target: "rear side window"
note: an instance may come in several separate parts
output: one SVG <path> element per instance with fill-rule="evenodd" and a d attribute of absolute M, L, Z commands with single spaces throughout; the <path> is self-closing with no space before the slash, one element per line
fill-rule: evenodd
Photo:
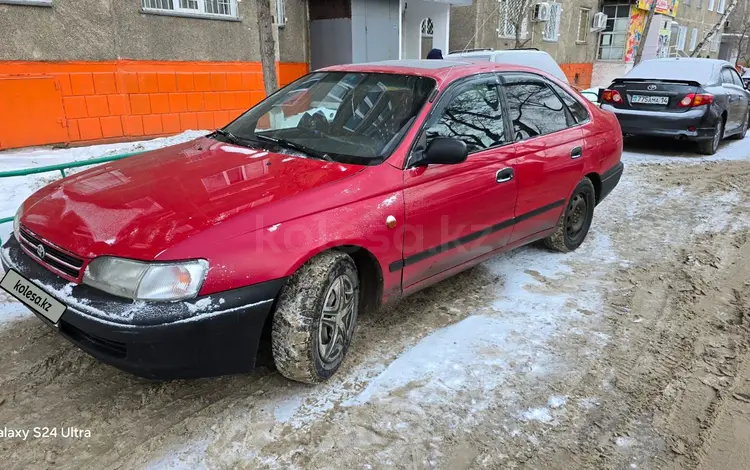
<path fill-rule="evenodd" d="M 547 84 L 542 81 L 513 78 L 504 86 L 516 141 L 523 140 L 559 131 L 569 127 L 568 114 L 564 104 Z"/>
<path fill-rule="evenodd" d="M 557 85 L 553 83 L 549 83 L 563 101 L 570 111 L 577 123 L 585 122 L 589 120 L 589 114 L 585 106 L 567 92 Z"/>
<path fill-rule="evenodd" d="M 738 86 L 743 87 L 743 83 L 742 80 L 739 75 L 735 70 L 730 69 L 730 70 L 734 84 Z"/>
<path fill-rule="evenodd" d="M 465 142 L 470 152 L 476 152 L 507 143 L 510 139 L 506 138 L 502 108 L 497 88 L 494 84 L 479 83 L 468 85 L 453 98 L 442 112 L 438 120 L 426 130 L 427 144 L 436 137 L 450 137 L 459 139 Z"/>
<path fill-rule="evenodd" d="M 733 78 L 732 76 L 732 72 L 730 69 L 724 68 L 721 72 L 722 79 L 722 83 L 727 84 L 734 84 Z"/>

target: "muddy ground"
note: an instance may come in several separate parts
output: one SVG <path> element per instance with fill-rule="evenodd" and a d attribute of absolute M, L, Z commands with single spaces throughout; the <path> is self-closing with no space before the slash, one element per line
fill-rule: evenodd
<path fill-rule="evenodd" d="M 731 469 L 748 468 L 750 440 L 750 139 L 724 146 L 727 159 L 682 158 L 684 151 L 655 152 L 652 147 L 632 147 L 624 158 L 627 173 L 618 188 L 597 208 L 592 233 L 578 252 L 561 256 L 533 246 L 508 253 L 361 320 L 346 365 L 330 383 L 315 388 L 288 382 L 267 366 L 252 375 L 152 384 L 91 360 L 27 313 L 0 325 L 0 428 L 33 430 L 34 426 L 89 430 L 91 437 L 0 438 L 2 468 L 378 468 Z"/>

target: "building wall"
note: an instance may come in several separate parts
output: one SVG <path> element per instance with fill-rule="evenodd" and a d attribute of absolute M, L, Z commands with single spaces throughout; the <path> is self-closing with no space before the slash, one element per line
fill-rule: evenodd
<path fill-rule="evenodd" d="M 589 32 L 585 42 L 578 43 L 577 38 L 579 16 L 581 7 L 590 9 L 589 20 L 589 28 L 594 15 L 598 10 L 598 0 L 567 0 L 562 2 L 562 11 L 560 23 L 560 34 L 556 42 L 543 39 L 544 23 L 531 22 L 529 17 L 527 38 L 523 42 L 522 47 L 534 47 L 549 53 L 561 66 L 572 84 L 580 88 L 590 87 L 592 69 L 591 65 L 595 58 L 598 34 Z M 473 6 L 451 7 L 450 50 L 457 50 L 471 48 L 511 49 L 515 47 L 515 39 L 499 37 L 498 29 L 500 25 L 500 4 L 495 0 L 476 0 Z"/>
<path fill-rule="evenodd" d="M 222 126 L 264 97 L 259 51 L 255 3 L 247 0 L 238 4 L 239 18 L 231 21 L 142 14 L 139 1 L 101 0 L 54 0 L 52 8 L 0 4 L 0 30 L 5 34 L 0 46 L 0 101 L 0 149 L 37 145 L 112 141 L 172 134 L 189 129 L 209 129 Z M 287 84 L 308 71 L 307 26 L 305 0 L 287 0 L 287 24 L 279 34 L 280 63 L 278 69 L 280 84 Z"/>
<path fill-rule="evenodd" d="M 448 5 L 439 2 L 419 0 L 412 0 L 407 2 L 407 9 L 403 12 L 402 23 L 402 59 L 416 59 L 425 58 L 429 50 L 423 50 L 421 28 L 424 18 L 430 18 L 433 22 L 434 27 L 431 47 L 441 49 L 445 54 L 449 48 L 449 18 L 450 10 Z"/>
<path fill-rule="evenodd" d="M 698 43 L 703 38 L 703 34 L 708 31 L 720 20 L 721 16 L 716 10 L 720 0 L 715 1 L 714 11 L 709 11 L 708 8 L 710 0 L 690 0 L 690 2 L 680 1 L 675 19 L 680 25 L 689 27 L 688 31 L 686 51 L 690 55 L 689 47 L 690 39 L 693 28 L 698 28 Z M 708 43 L 705 48 L 700 51 L 700 57 L 707 57 L 718 58 L 718 51 L 711 51 Z M 727 0 L 726 5 L 728 6 L 731 0 Z"/>

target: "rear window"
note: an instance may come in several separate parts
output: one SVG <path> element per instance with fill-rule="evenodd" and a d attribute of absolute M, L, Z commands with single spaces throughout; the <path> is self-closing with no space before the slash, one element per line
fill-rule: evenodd
<path fill-rule="evenodd" d="M 666 61 L 658 60 L 647 60 L 633 68 L 625 77 L 631 79 L 655 79 L 670 80 L 693 81 L 703 84 L 709 83 L 713 77 L 714 67 L 714 63 L 706 61 L 694 60 L 683 61 L 677 60 L 670 60 Z"/>

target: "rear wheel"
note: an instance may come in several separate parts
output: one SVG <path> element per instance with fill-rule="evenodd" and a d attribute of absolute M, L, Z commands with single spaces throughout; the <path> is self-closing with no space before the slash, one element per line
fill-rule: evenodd
<path fill-rule="evenodd" d="M 320 383 L 330 378 L 339 368 L 348 350 L 355 329 L 359 303 L 360 287 L 356 265 L 349 255 L 337 251 L 330 251 L 318 255 L 306 263 L 291 277 L 282 291 L 274 315 L 272 329 L 272 352 L 277 369 L 287 378 L 304 383 Z"/>
<path fill-rule="evenodd" d="M 711 139 L 699 142 L 698 147 L 701 154 L 708 155 L 714 155 L 718 150 L 720 142 L 723 137 L 724 129 L 724 123 L 723 119 L 720 119 L 715 129 L 714 128 L 714 133 Z"/>
<path fill-rule="evenodd" d="M 596 196 L 594 186 L 588 178 L 583 178 L 573 192 L 564 211 L 559 220 L 554 234 L 543 240 L 543 244 L 550 249 L 561 252 L 568 252 L 577 249 L 584 241 L 590 228 L 596 202 Z"/>
<path fill-rule="evenodd" d="M 744 139 L 747 133 L 750 122 L 750 115 L 746 116 L 742 127 L 739 133 L 733 135 L 731 138 L 736 140 L 740 140 Z"/>

